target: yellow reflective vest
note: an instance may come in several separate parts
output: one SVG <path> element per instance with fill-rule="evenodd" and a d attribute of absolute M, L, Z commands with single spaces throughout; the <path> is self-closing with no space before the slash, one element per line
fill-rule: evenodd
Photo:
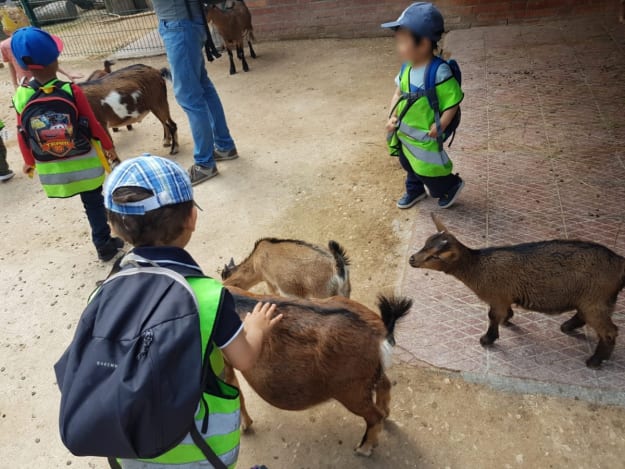
<path fill-rule="evenodd" d="M 238 389 L 225 383 L 222 379 L 224 372 L 224 360 L 221 351 L 213 344 L 209 345 L 220 307 L 223 286 L 219 281 L 205 277 L 186 277 L 196 296 L 199 307 L 203 360 L 205 351 L 211 350 L 209 358 L 212 370 L 216 378 L 215 383 L 218 388 L 204 392 L 202 401 L 195 417 L 197 427 L 209 446 L 229 469 L 234 469 L 238 458 L 240 435 L 240 402 Z M 136 467 L 159 468 L 171 465 L 178 469 L 198 469 L 200 462 L 207 464 L 204 454 L 193 442 L 191 437 L 188 435 L 179 445 L 157 458 L 137 461 L 122 460 L 122 468 L 133 469 L 138 461 L 141 465 Z"/>
<path fill-rule="evenodd" d="M 430 128 L 435 121 L 434 113 L 426 96 L 422 96 L 414 102 L 404 114 L 405 107 L 409 105 L 408 100 L 402 98 L 397 106 L 397 116 L 403 115 L 395 136 L 402 151 L 416 174 L 428 177 L 436 177 L 450 175 L 453 169 L 453 164 L 445 151 L 440 148 L 437 139 L 428 135 Z M 436 85 L 436 91 L 439 101 L 440 113 L 459 104 L 465 96 L 457 80 L 452 76 Z M 403 95 L 408 95 L 410 91 L 410 84 L 411 66 L 404 66 L 400 78 L 400 90 Z"/>

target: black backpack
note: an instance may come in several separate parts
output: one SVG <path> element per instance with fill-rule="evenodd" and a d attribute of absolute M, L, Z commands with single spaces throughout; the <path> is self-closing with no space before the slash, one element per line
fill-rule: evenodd
<path fill-rule="evenodd" d="M 90 133 L 87 119 L 80 116 L 73 96 L 62 88 L 66 83 L 58 81 L 51 84 L 42 85 L 33 79 L 27 86 L 36 91 L 18 116 L 18 128 L 31 149 L 35 159 L 42 162 L 85 154 L 91 150 Z"/>
<path fill-rule="evenodd" d="M 133 459 L 149 459 L 157 457 L 177 446 L 189 433 L 208 461 L 217 469 L 226 467 L 205 442 L 196 427 L 194 418 L 208 381 L 215 376 L 210 367 L 209 349 L 203 364 L 198 304 L 194 292 L 181 274 L 159 266 L 145 266 L 135 263 L 106 280 L 95 293 L 80 319 L 73 341 L 54 368 L 62 395 L 59 426 L 63 443 L 76 456 L 107 456 L 112 467 L 119 467 L 114 458 Z"/>

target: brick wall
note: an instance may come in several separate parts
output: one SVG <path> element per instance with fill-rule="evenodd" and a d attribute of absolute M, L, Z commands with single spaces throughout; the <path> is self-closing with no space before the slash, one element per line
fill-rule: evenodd
<path fill-rule="evenodd" d="M 380 23 L 394 19 L 412 0 L 246 0 L 253 14 L 255 30 L 260 39 L 377 36 L 385 33 L 378 27 Z M 526 21 L 547 18 L 553 19 L 568 16 L 616 14 L 616 5 L 619 0 L 432 0 L 445 14 L 448 29 Z"/>

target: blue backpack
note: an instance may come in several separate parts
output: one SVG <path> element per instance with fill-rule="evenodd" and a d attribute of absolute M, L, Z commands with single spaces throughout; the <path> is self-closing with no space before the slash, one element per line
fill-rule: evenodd
<path fill-rule="evenodd" d="M 459 108 L 453 119 L 443 134 L 440 122 L 441 115 L 439 102 L 436 90 L 436 78 L 439 67 L 443 64 L 447 64 L 451 70 L 453 76 L 461 86 L 462 84 L 462 73 L 459 64 L 453 59 L 446 61 L 437 55 L 430 63 L 426 69 L 424 80 L 424 89 L 421 89 L 411 84 L 409 94 L 402 99 L 408 99 L 408 103 L 399 117 L 400 121 L 414 103 L 423 96 L 427 97 L 430 106 L 434 112 L 438 136 L 437 139 L 441 152 L 443 148 L 443 143 L 449 140 L 449 147 L 453 142 L 457 130 L 461 120 L 461 109 Z M 406 64 L 403 64 L 400 73 L 400 78 L 405 70 Z"/>

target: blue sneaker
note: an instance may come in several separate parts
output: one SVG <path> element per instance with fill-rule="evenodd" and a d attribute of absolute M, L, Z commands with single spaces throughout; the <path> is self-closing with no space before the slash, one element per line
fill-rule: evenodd
<path fill-rule="evenodd" d="M 427 194 L 428 193 L 424 192 L 416 195 L 405 193 L 397 202 L 397 207 L 401 209 L 408 209 L 412 207 L 417 203 L 427 198 Z"/>
<path fill-rule="evenodd" d="M 444 208 L 442 209 L 447 209 L 453 206 L 465 185 L 464 181 L 461 178 L 458 183 L 453 187 L 447 193 L 440 197 L 438 203 L 439 207 Z"/>

